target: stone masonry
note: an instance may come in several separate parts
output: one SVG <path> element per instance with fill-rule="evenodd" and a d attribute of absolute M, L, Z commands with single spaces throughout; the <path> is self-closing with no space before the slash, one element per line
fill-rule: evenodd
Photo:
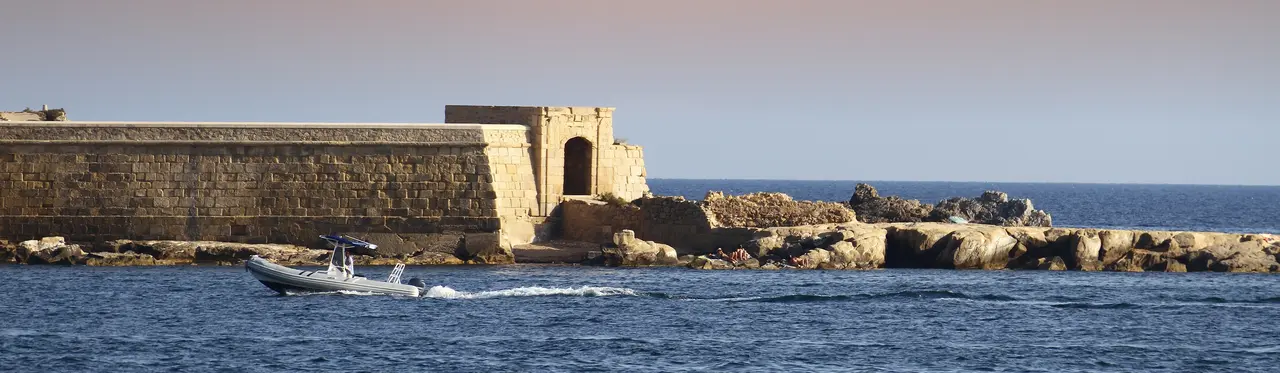
<path fill-rule="evenodd" d="M 449 106 L 444 124 L 206 123 L 64 122 L 0 121 L 0 238 L 18 240 L 58 235 L 83 243 L 118 239 L 193 240 L 314 244 L 318 234 L 337 233 L 393 235 L 405 242 L 427 243 L 416 248 L 438 251 L 473 250 L 477 242 L 498 246 L 532 241 L 535 226 L 557 209 L 565 178 L 565 141 L 580 136 L 591 142 L 590 157 L 574 160 L 588 164 L 591 192 L 635 198 L 646 192 L 641 150 L 637 146 L 613 144 L 610 108 L 570 108 Z M 526 117 L 508 115 L 514 112 L 531 114 Z"/>

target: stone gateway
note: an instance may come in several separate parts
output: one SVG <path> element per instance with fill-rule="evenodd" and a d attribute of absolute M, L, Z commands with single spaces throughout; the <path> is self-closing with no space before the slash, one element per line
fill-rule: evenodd
<path fill-rule="evenodd" d="M 319 234 L 346 233 L 372 237 L 392 255 L 430 251 L 485 256 L 534 239 L 565 196 L 611 194 L 632 200 L 648 192 L 641 146 L 614 143 L 611 108 L 585 107 L 446 106 L 445 124 L 307 123 L 190 123 L 50 121 L 0 121 L 0 238 L 16 241 L 58 235 L 75 242 L 100 242 L 121 239 L 317 244 Z"/>

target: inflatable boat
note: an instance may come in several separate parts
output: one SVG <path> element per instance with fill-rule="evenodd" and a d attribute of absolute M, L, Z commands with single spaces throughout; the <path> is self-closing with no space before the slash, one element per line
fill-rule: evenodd
<path fill-rule="evenodd" d="M 399 281 L 404 269 L 404 264 L 397 264 L 385 281 L 371 280 L 355 273 L 353 260 L 348 251 L 358 248 L 370 251 L 376 250 L 376 245 L 346 236 L 320 236 L 334 246 L 327 270 L 320 271 L 300 270 L 276 264 L 255 255 L 245 262 L 246 270 L 265 286 L 282 294 L 289 292 L 308 292 L 351 291 L 416 297 L 420 295 L 425 285 L 424 281 L 413 277 L 408 285 Z"/>

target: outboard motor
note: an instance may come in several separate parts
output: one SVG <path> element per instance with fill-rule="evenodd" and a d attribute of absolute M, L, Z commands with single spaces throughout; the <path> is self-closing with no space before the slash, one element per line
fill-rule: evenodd
<path fill-rule="evenodd" d="M 412 277 L 408 282 L 408 284 L 425 290 L 427 286 L 425 282 L 421 279 L 416 277 Z"/>

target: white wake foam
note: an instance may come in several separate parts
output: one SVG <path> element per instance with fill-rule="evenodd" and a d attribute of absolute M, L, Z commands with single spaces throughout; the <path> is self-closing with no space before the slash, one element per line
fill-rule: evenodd
<path fill-rule="evenodd" d="M 574 288 L 519 287 L 511 289 L 491 291 L 469 292 L 458 291 L 446 286 L 434 286 L 426 291 L 423 297 L 427 298 L 448 299 L 480 299 L 502 297 L 554 296 L 582 296 L 587 297 L 610 296 L 638 296 L 637 292 L 631 289 L 611 287 L 585 286 Z"/>

